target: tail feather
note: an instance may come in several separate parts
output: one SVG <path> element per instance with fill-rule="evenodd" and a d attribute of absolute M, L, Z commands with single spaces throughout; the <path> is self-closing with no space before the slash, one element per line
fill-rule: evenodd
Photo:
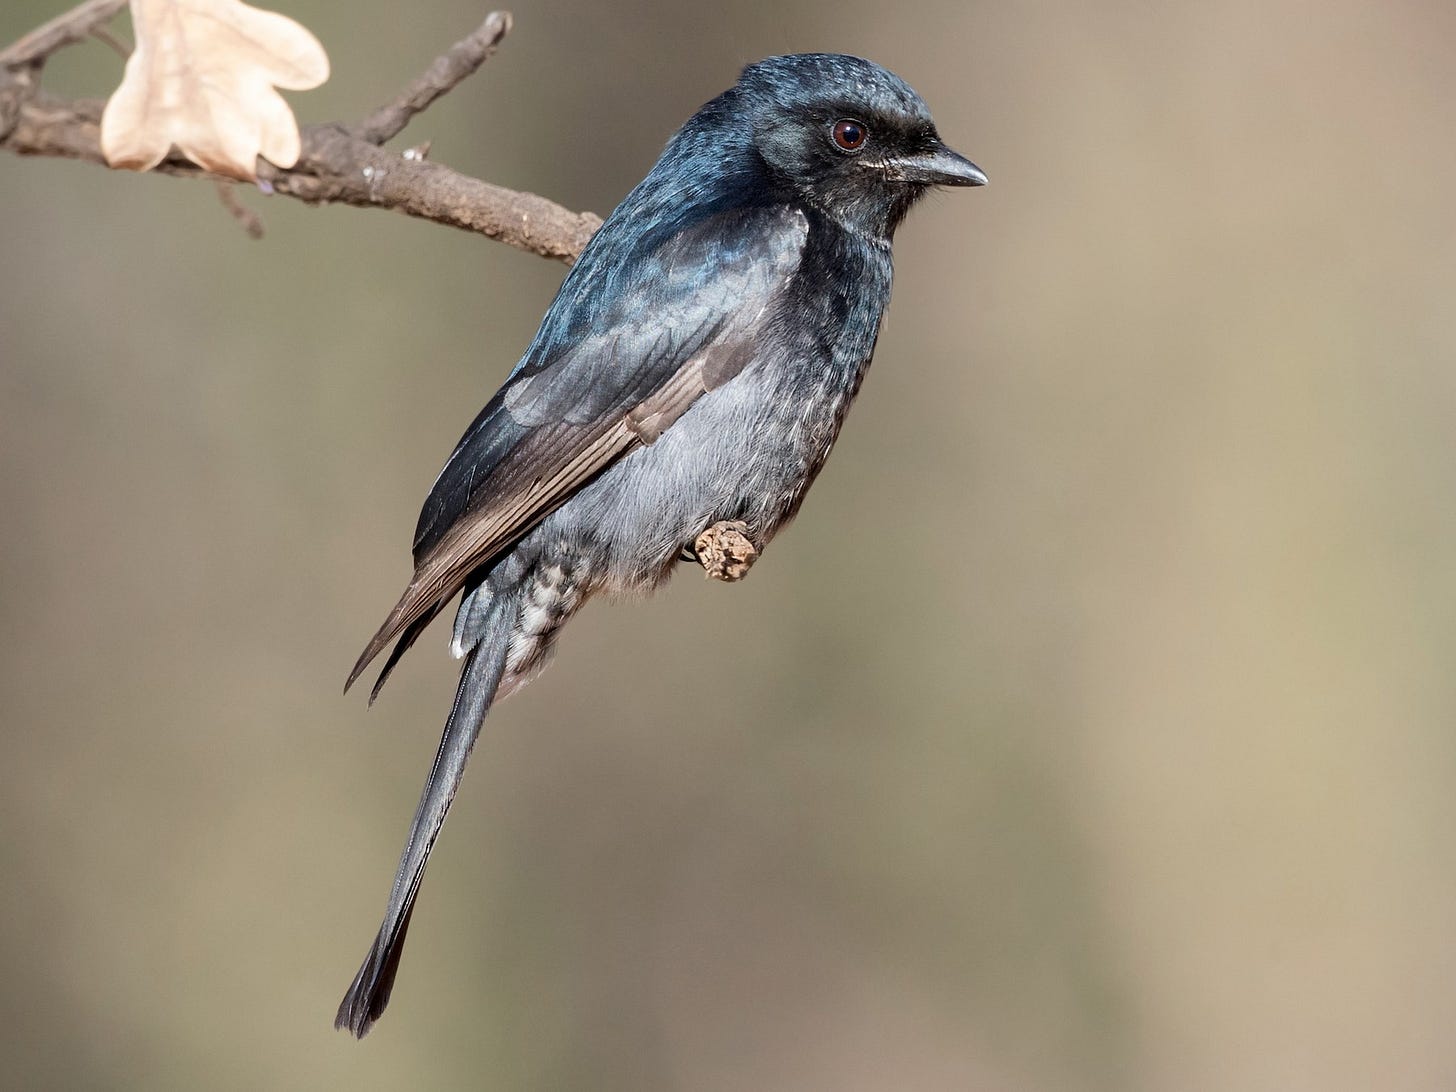
<path fill-rule="evenodd" d="M 414 817 L 380 930 L 367 956 L 342 1001 L 334 1025 L 362 1038 L 382 1013 L 389 1000 L 418 889 L 430 855 L 460 781 L 466 763 L 503 676 L 508 651 L 511 626 L 504 614 L 515 598 L 505 594 L 498 602 L 499 611 L 483 640 L 466 657 L 453 706 L 442 739 Z"/>

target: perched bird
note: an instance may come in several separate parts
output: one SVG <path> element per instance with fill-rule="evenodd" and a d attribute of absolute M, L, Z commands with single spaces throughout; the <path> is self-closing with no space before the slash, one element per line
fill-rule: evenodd
<path fill-rule="evenodd" d="M 986 175 L 941 142 L 924 101 L 901 79 L 871 62 L 841 54 L 772 57 L 746 68 L 735 86 L 702 107 L 672 138 L 655 166 L 604 223 L 570 271 L 520 362 L 461 438 L 424 503 L 414 538 L 415 575 L 351 672 L 349 685 L 394 641 L 373 693 L 430 621 L 460 592 L 451 650 L 463 663 L 454 704 L 412 824 L 379 933 L 337 1012 L 336 1026 L 363 1037 L 388 1003 L 419 884 L 483 719 L 494 701 L 515 692 L 545 665 L 560 627 L 595 593 L 647 593 L 668 579 L 676 562 L 708 550 L 732 577 L 792 518 L 829 453 L 870 361 L 892 284 L 891 239 L 910 207 L 932 186 L 982 186 Z"/>

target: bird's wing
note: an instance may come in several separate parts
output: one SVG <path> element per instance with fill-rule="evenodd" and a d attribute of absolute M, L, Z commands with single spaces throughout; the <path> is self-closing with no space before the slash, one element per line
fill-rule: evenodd
<path fill-rule="evenodd" d="M 350 685 L 387 644 L 403 634 L 407 642 L 452 598 L 475 569 L 490 561 L 596 475 L 635 447 L 654 442 L 698 397 L 732 379 L 753 359 L 770 305 L 798 267 L 809 227 L 800 211 L 775 207 L 731 210 L 700 220 L 632 260 L 580 270 L 586 276 L 568 278 L 526 357 L 468 430 L 426 500 L 416 533 L 415 572 L 400 600 L 363 652 L 349 679 Z"/>

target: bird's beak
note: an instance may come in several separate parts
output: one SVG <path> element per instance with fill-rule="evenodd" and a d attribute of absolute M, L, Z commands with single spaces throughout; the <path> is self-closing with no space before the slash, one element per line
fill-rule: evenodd
<path fill-rule="evenodd" d="M 891 159 L 884 165 L 890 179 L 930 185 L 953 186 L 979 186 L 988 184 L 988 177 L 974 163 L 943 145 L 939 145 L 932 151 Z"/>

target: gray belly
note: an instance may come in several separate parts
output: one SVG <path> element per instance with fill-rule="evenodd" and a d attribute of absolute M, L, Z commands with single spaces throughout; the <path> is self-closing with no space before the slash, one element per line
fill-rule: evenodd
<path fill-rule="evenodd" d="M 756 365 L 717 390 L 704 395 L 653 444 L 636 449 L 574 495 L 517 544 L 477 589 L 466 594 L 457 617 L 453 650 L 458 657 L 477 642 L 492 599 L 502 593 L 519 596 L 501 697 L 514 692 L 547 664 L 560 627 L 594 594 L 628 595 L 648 593 L 669 578 L 685 547 L 716 521 L 743 520 L 760 549 L 789 521 L 829 453 L 863 369 L 842 376 L 827 367 L 809 383 L 790 375 L 775 376 Z"/>
<path fill-rule="evenodd" d="M 591 557 L 602 589 L 614 593 L 648 591 L 666 578 L 682 552 L 707 527 L 720 520 L 744 520 L 752 537 L 761 547 L 794 515 L 805 491 L 827 456 L 854 388 L 821 375 L 813 385 L 786 392 L 787 383 L 763 382 L 767 377 L 752 366 L 733 381 L 705 395 L 653 444 L 634 450 L 555 512 L 528 539 L 545 556 L 564 552 Z"/>

